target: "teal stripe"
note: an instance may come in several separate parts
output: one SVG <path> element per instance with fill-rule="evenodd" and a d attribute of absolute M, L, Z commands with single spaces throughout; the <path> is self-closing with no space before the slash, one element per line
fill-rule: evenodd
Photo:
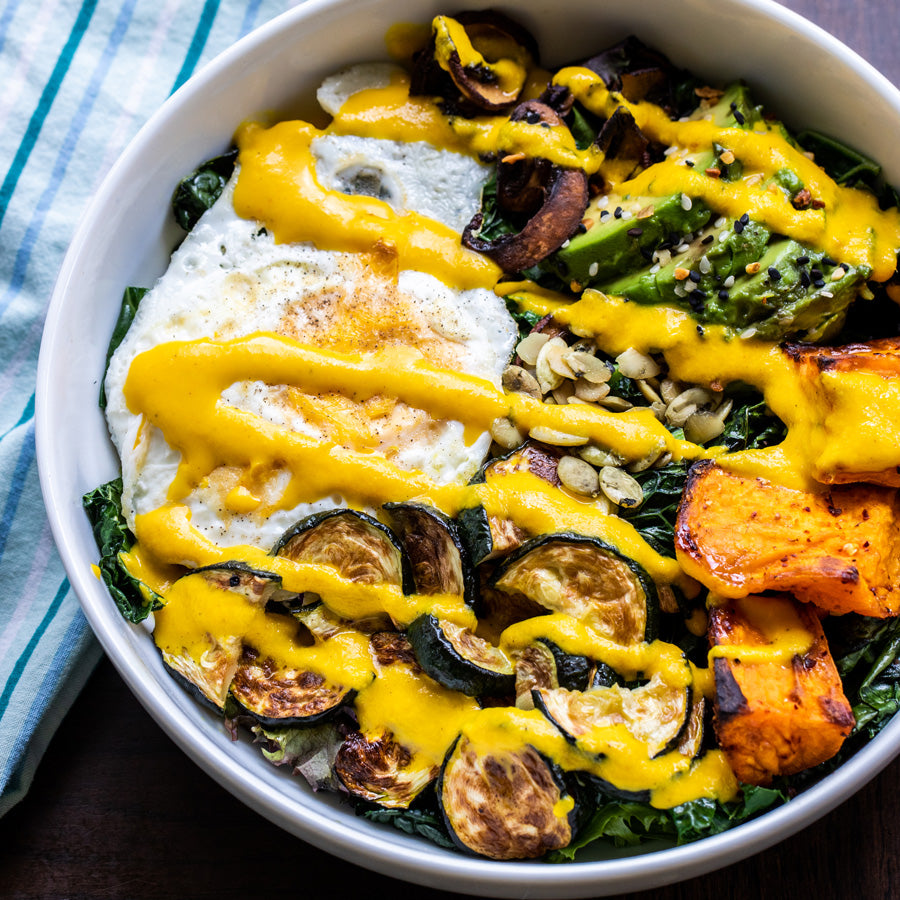
<path fill-rule="evenodd" d="M 20 144 L 12 164 L 0 188 L 0 225 L 9 207 L 9 203 L 30 155 L 37 141 L 46 118 L 88 26 L 97 4 L 97 0 L 84 0 L 75 23 L 46 85 Z"/>
<path fill-rule="evenodd" d="M 53 620 L 69 590 L 69 581 L 64 578 L 53 600 L 38 627 L 21 654 L 17 660 L 3 691 L 0 695 L 0 721 L 7 709 L 11 698 L 22 676 L 26 667 L 43 635 Z"/>
<path fill-rule="evenodd" d="M 173 86 L 171 93 L 175 92 L 192 74 L 202 53 L 205 46 L 219 7 L 219 0 L 206 0 L 202 13 L 184 61 Z"/>

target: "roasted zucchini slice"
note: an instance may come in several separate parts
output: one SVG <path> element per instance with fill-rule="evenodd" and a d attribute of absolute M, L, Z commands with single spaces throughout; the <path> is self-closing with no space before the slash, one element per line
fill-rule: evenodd
<path fill-rule="evenodd" d="M 576 802 L 567 791 L 557 769 L 531 746 L 525 745 L 515 749 L 479 748 L 463 734 L 449 753 L 442 769 L 438 789 L 439 802 L 450 834 L 462 848 L 492 859 L 503 860 L 537 858 L 549 851 L 567 846 L 573 837 L 576 812 Z"/>
<path fill-rule="evenodd" d="M 394 534 L 384 525 L 365 513 L 347 509 L 334 509 L 307 516 L 289 529 L 279 540 L 271 553 L 299 562 L 324 564 L 337 569 L 342 576 L 354 582 L 365 584 L 396 584 L 406 593 L 412 593 L 414 589 L 412 570 L 407 554 Z"/>
<path fill-rule="evenodd" d="M 351 793 L 361 798 L 388 808 L 407 808 L 417 795 L 435 779 L 440 767 L 425 762 L 407 748 L 394 740 L 391 734 L 386 732 L 376 735 L 367 735 L 360 732 L 352 732 L 345 740 L 338 751 L 335 761 L 335 771 L 343 784 Z"/>
<path fill-rule="evenodd" d="M 382 507 L 392 531 L 401 539 L 411 563 L 416 589 L 419 594 L 460 594 L 468 605 L 472 605 L 476 595 L 476 583 L 468 552 L 462 541 L 457 524 L 443 513 L 431 506 L 411 503 L 387 503 Z"/>
<path fill-rule="evenodd" d="M 522 595 L 553 611 L 565 613 L 589 625 L 605 636 L 622 645 L 630 645 L 655 639 L 658 601 L 655 585 L 643 569 L 614 548 L 595 538 L 569 533 L 542 535 L 528 542 L 499 566 L 492 581 L 495 586 L 512 594 Z"/>
<path fill-rule="evenodd" d="M 519 652 L 516 659 L 515 678 L 516 706 L 522 709 L 533 709 L 532 691 L 536 689 L 552 689 L 563 687 L 572 690 L 586 690 L 591 684 L 598 665 L 602 666 L 604 671 L 611 671 L 603 664 L 593 664 L 587 657 L 580 655 L 568 654 L 551 641 L 541 638 Z"/>
<path fill-rule="evenodd" d="M 421 668 L 436 681 L 448 689 L 459 691 L 470 696 L 498 696 L 512 693 L 515 683 L 515 674 L 513 664 L 503 651 L 464 628 L 449 622 L 443 622 L 431 615 L 427 614 L 417 618 L 408 628 L 407 636 Z"/>
<path fill-rule="evenodd" d="M 624 725 L 630 735 L 646 747 L 647 757 L 654 758 L 676 747 L 689 723 L 691 710 L 691 687 L 668 685 L 661 676 L 656 675 L 648 682 L 634 689 L 618 685 L 581 692 L 559 688 L 554 690 L 538 689 L 533 693 L 533 702 L 570 742 L 586 752 L 601 757 L 607 742 L 615 739 L 616 726 Z"/>
<path fill-rule="evenodd" d="M 343 705 L 352 699 L 354 692 L 346 687 L 330 684 L 318 673 L 283 666 L 270 658 L 260 659 L 256 651 L 249 647 L 245 647 L 231 683 L 231 696 L 241 710 L 266 727 L 294 727 L 315 725 L 330 717 Z"/>
<path fill-rule="evenodd" d="M 193 584 L 200 584 L 205 587 L 237 594 L 255 606 L 263 608 L 275 597 L 281 593 L 281 578 L 275 574 L 252 569 L 241 562 L 226 562 L 216 565 L 195 569 L 177 580 L 167 599 L 168 613 L 165 606 L 157 612 L 154 639 L 160 651 L 164 664 L 176 682 L 206 705 L 221 713 L 224 708 L 232 680 L 238 667 L 243 648 L 242 637 L 235 635 L 214 635 L 209 632 L 204 633 L 201 647 L 188 634 L 187 639 L 172 638 L 164 628 L 168 618 L 179 613 L 177 607 L 189 602 Z"/>

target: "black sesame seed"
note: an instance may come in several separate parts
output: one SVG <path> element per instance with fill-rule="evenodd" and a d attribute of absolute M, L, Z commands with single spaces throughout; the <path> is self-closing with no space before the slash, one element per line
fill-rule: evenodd
<path fill-rule="evenodd" d="M 690 296 L 695 299 L 700 300 L 707 300 L 708 293 L 698 288 L 694 288 L 690 293 Z"/>
<path fill-rule="evenodd" d="M 822 279 L 817 279 L 813 281 L 813 283 L 816 288 L 823 288 L 825 285 L 825 281 Z"/>
<path fill-rule="evenodd" d="M 810 276 L 814 281 L 823 279 L 823 273 L 820 269 L 816 268 L 812 268 L 810 271 Z"/>
<path fill-rule="evenodd" d="M 701 273 L 697 271 L 690 271 L 689 277 L 692 282 L 696 284 L 700 282 L 701 278 Z"/>
<path fill-rule="evenodd" d="M 620 219 L 623 213 L 623 210 L 621 206 L 617 206 L 614 212 L 615 219 Z"/>
<path fill-rule="evenodd" d="M 704 330 L 702 326 L 698 324 L 696 328 L 698 335 L 703 336 L 704 332 Z"/>
<path fill-rule="evenodd" d="M 803 288 L 808 288 L 811 283 L 811 279 L 808 273 L 805 270 L 800 272 L 800 283 Z"/>
<path fill-rule="evenodd" d="M 653 251 L 649 248 L 645 247 L 641 247 L 640 252 L 643 258 L 648 261 L 652 261 L 653 257 Z"/>
<path fill-rule="evenodd" d="M 639 237 L 643 234 L 643 229 L 639 227 L 635 227 L 627 230 L 627 235 L 634 238 Z"/>
<path fill-rule="evenodd" d="M 749 222 L 749 214 L 745 212 L 745 213 L 741 215 L 740 220 L 741 223 L 746 226 Z"/>
<path fill-rule="evenodd" d="M 833 267 L 837 265 L 837 262 L 829 257 L 824 256 L 821 261 L 824 265 Z"/>
<path fill-rule="evenodd" d="M 583 234 L 587 232 L 587 228 L 583 223 L 579 223 L 575 230 L 575 234 Z"/>
<path fill-rule="evenodd" d="M 806 265 L 810 260 L 810 256 L 804 255 L 796 258 L 796 265 Z"/>
<path fill-rule="evenodd" d="M 724 301 L 729 298 L 729 293 L 727 289 L 720 289 L 718 292 L 718 298 Z"/>
<path fill-rule="evenodd" d="M 770 266 L 768 269 L 768 274 L 772 282 L 777 282 L 781 280 L 781 274 L 779 270 L 774 266 Z"/>
<path fill-rule="evenodd" d="M 695 290 L 689 294 L 688 299 L 691 309 L 695 312 L 702 312 L 705 308 L 705 303 L 706 295 L 703 291 Z"/>
<path fill-rule="evenodd" d="M 688 167 L 692 168 L 695 166 L 695 162 L 691 160 L 687 159 L 686 161 L 685 159 L 685 165 Z"/>
<path fill-rule="evenodd" d="M 707 245 L 712 242 L 716 237 L 712 234 L 708 234 L 701 242 L 702 245 Z"/>
<path fill-rule="evenodd" d="M 741 112 L 734 108 L 733 113 L 735 119 L 739 125 L 743 125 L 745 122 L 745 118 Z"/>
<path fill-rule="evenodd" d="M 525 115 L 525 120 L 527 124 L 536 124 L 540 121 L 541 117 L 539 113 L 533 110 L 528 110 Z"/>
<path fill-rule="evenodd" d="M 670 249 L 673 245 L 673 241 L 670 239 L 666 239 L 658 245 L 658 250 L 663 250 Z"/>
<path fill-rule="evenodd" d="M 735 233 L 740 234 L 744 231 L 744 224 L 739 220 L 734 221 L 734 229 Z"/>

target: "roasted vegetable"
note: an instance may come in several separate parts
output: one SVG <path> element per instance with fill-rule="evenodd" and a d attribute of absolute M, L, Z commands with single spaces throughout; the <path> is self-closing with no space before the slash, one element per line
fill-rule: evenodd
<path fill-rule="evenodd" d="M 410 503 L 388 503 L 382 507 L 393 532 L 402 540 L 410 560 L 417 592 L 421 594 L 461 594 L 469 605 L 474 603 L 476 591 L 475 579 L 468 553 L 455 522 L 434 507 Z"/>
<path fill-rule="evenodd" d="M 424 615 L 415 620 L 407 629 L 407 636 L 419 664 L 425 672 L 446 688 L 462 692 L 471 696 L 510 694 L 514 688 L 515 678 L 513 664 L 500 649 L 466 629 L 449 622 L 442 622 L 432 615 Z"/>
<path fill-rule="evenodd" d="M 714 720 L 717 739 L 738 779 L 748 784 L 768 785 L 775 776 L 794 774 L 829 759 L 838 751 L 854 725 L 854 717 L 846 699 L 819 620 L 813 609 L 787 597 L 770 595 L 733 600 L 710 611 L 709 627 L 716 686 Z"/>
<path fill-rule="evenodd" d="M 577 803 L 567 792 L 555 769 L 531 745 L 509 750 L 498 747 L 480 747 L 463 735 L 452 749 L 441 771 L 438 794 L 445 820 L 452 835 L 463 848 L 480 855 L 499 860 L 537 858 L 551 850 L 566 846 L 573 835 Z"/>
<path fill-rule="evenodd" d="M 317 563 L 333 566 L 348 580 L 365 584 L 393 584 L 401 587 L 406 594 L 414 590 L 412 569 L 406 553 L 393 533 L 385 526 L 369 515 L 348 509 L 334 509 L 305 517 L 282 536 L 272 551 L 274 555 L 283 556 L 298 562 Z"/>
<path fill-rule="evenodd" d="M 834 613 L 856 612 L 875 617 L 895 616 L 900 608 L 900 504 L 896 490 L 864 485 L 836 487 L 826 493 L 814 493 L 784 488 L 760 478 L 747 478 L 730 473 L 709 460 L 691 467 L 677 521 L 676 536 L 677 559 L 687 573 L 724 597 L 740 597 L 766 590 L 789 591 L 802 600 Z"/>
<path fill-rule="evenodd" d="M 896 466 L 897 452 L 893 436 L 896 432 L 900 391 L 900 338 L 887 338 L 866 343 L 827 348 L 801 344 L 787 344 L 784 351 L 798 366 L 802 385 L 816 415 L 811 434 L 815 453 L 813 474 L 820 482 L 841 484 L 861 481 L 895 487 L 900 486 L 900 469 Z M 859 451 L 854 448 L 862 448 L 864 462 L 858 461 Z"/>
<path fill-rule="evenodd" d="M 565 613 L 588 624 L 602 634 L 623 645 L 652 640 L 656 630 L 657 595 L 655 585 L 639 565 L 598 539 L 569 533 L 541 536 L 525 544 L 499 567 L 493 579 L 495 586 L 512 594 L 521 594 L 548 609 Z"/>

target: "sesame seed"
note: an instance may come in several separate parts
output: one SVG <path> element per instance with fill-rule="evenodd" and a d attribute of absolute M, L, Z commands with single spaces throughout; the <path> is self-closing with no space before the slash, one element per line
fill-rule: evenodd
<path fill-rule="evenodd" d="M 808 273 L 804 269 L 800 274 L 800 284 L 804 289 L 809 287 L 811 283 L 811 279 Z"/>
<path fill-rule="evenodd" d="M 696 289 L 691 290 L 690 295 L 693 298 L 699 300 L 706 300 L 708 296 L 707 292 L 704 291 L 698 288 L 694 288 Z"/>
<path fill-rule="evenodd" d="M 805 265 L 809 263 L 810 257 L 806 255 L 802 255 L 804 256 L 797 257 L 796 262 L 799 265 Z"/>
<path fill-rule="evenodd" d="M 773 282 L 778 282 L 782 277 L 780 272 L 775 266 L 770 266 L 767 271 L 770 278 Z"/>
<path fill-rule="evenodd" d="M 635 238 L 640 237 L 643 233 L 643 229 L 639 227 L 634 227 L 627 231 L 628 236 Z"/>
<path fill-rule="evenodd" d="M 687 252 L 689 249 L 689 243 L 683 243 L 676 247 L 676 252 L 681 253 Z"/>
<path fill-rule="evenodd" d="M 686 194 L 682 192 L 680 200 L 681 206 L 685 211 L 691 210 L 692 206 L 692 201 L 690 197 Z"/>
<path fill-rule="evenodd" d="M 712 266 L 707 256 L 704 255 L 700 260 L 698 265 L 699 269 L 702 274 L 708 274 L 711 270 Z"/>
<path fill-rule="evenodd" d="M 599 263 L 595 260 L 589 267 L 588 273 L 590 277 L 595 277 L 599 270 Z"/>
<path fill-rule="evenodd" d="M 699 336 L 703 336 L 704 334 L 704 330 L 702 326 L 698 324 L 696 327 L 697 332 Z"/>
<path fill-rule="evenodd" d="M 679 148 L 675 145 L 670 145 L 672 146 L 667 147 L 664 152 L 664 156 L 669 156 L 677 152 L 678 152 Z"/>
<path fill-rule="evenodd" d="M 725 288 L 731 288 L 734 284 L 735 279 L 734 275 L 730 275 L 724 280 L 723 284 Z"/>
<path fill-rule="evenodd" d="M 623 213 L 623 210 L 621 206 L 617 206 L 614 211 L 614 217 L 617 219 L 621 218 Z"/>
<path fill-rule="evenodd" d="M 831 275 L 831 281 L 838 281 L 846 275 L 846 272 L 843 267 L 838 267 L 834 269 Z"/>
<path fill-rule="evenodd" d="M 734 117 L 738 124 L 741 125 L 745 124 L 745 118 L 742 113 L 735 108 L 733 112 Z"/>
<path fill-rule="evenodd" d="M 823 290 L 821 293 L 821 296 L 827 298 L 833 298 L 834 294 L 830 291 Z"/>
<path fill-rule="evenodd" d="M 700 282 L 701 278 L 701 273 L 697 271 L 690 271 L 689 276 L 690 280 L 696 284 Z"/>
<path fill-rule="evenodd" d="M 822 288 L 826 285 L 824 279 L 817 279 L 813 281 L 813 285 L 817 288 Z"/>
<path fill-rule="evenodd" d="M 733 227 L 735 233 L 740 234 L 744 231 L 744 223 L 740 220 L 735 220 Z"/>
<path fill-rule="evenodd" d="M 723 301 L 728 299 L 729 295 L 728 291 L 724 289 L 720 289 L 718 292 L 718 298 Z"/>
<path fill-rule="evenodd" d="M 633 213 L 627 210 L 622 212 L 621 218 L 626 221 L 633 218 Z"/>
<path fill-rule="evenodd" d="M 568 239 L 564 241 L 565 242 L 561 245 L 561 249 L 564 249 L 568 247 L 570 243 L 570 239 Z"/>
<path fill-rule="evenodd" d="M 608 206 L 609 200 L 609 195 L 602 195 L 597 201 L 595 206 L 599 209 L 604 209 Z"/>
<path fill-rule="evenodd" d="M 824 256 L 821 261 L 825 265 L 829 266 L 833 266 L 837 265 L 837 261 L 830 258 L 831 257 Z"/>
<path fill-rule="evenodd" d="M 610 214 L 608 210 L 602 210 L 600 213 L 600 221 L 602 222 L 606 220 L 606 219 L 610 217 Z"/>
<path fill-rule="evenodd" d="M 584 234 L 587 230 L 583 223 L 579 223 L 579 224 L 576 228 L 576 235 Z"/>
<path fill-rule="evenodd" d="M 659 263 L 655 263 L 649 270 L 650 275 L 651 274 L 655 274 L 659 271 L 661 267 Z"/>
<path fill-rule="evenodd" d="M 695 162 L 693 160 L 687 159 L 684 162 L 685 166 L 692 168 L 695 166 Z"/>
<path fill-rule="evenodd" d="M 824 277 L 823 273 L 820 269 L 816 268 L 812 268 L 810 271 L 810 276 L 814 281 L 818 280 L 822 280 Z"/>
<path fill-rule="evenodd" d="M 720 229 L 725 225 L 727 220 L 725 216 L 721 216 L 714 222 L 713 227 L 716 229 Z"/>
<path fill-rule="evenodd" d="M 655 255 L 650 249 L 645 247 L 641 247 L 640 250 L 641 255 L 645 260 L 649 261 L 653 261 Z M 636 231 L 638 229 L 632 229 L 632 231 Z"/>
<path fill-rule="evenodd" d="M 727 230 L 723 230 L 723 231 L 719 233 L 718 238 L 719 242 L 722 243 L 726 241 L 729 237 L 729 233 Z"/>
<path fill-rule="evenodd" d="M 674 292 L 677 297 L 684 297 L 688 294 L 682 283 L 677 283 L 674 287 Z"/>
<path fill-rule="evenodd" d="M 704 237 L 701 243 L 704 245 L 708 245 L 710 243 L 714 240 L 714 236 L 713 234 L 709 234 L 705 237 Z"/>
<path fill-rule="evenodd" d="M 749 223 L 749 214 L 745 212 L 746 213 L 742 214 L 739 221 L 745 226 Z"/>

